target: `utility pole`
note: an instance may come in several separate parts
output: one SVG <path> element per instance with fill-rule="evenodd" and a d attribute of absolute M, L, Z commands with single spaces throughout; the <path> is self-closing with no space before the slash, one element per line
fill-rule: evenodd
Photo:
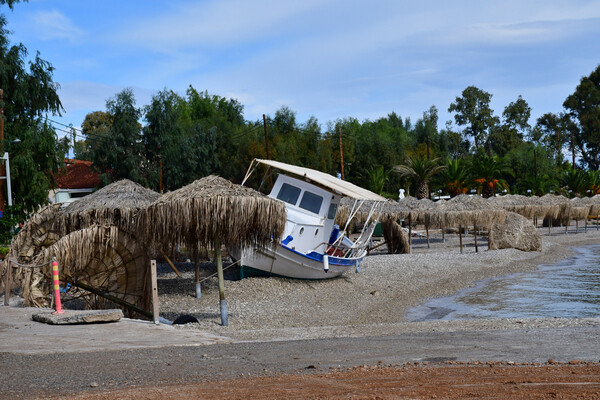
<path fill-rule="evenodd" d="M 571 131 L 571 139 L 572 157 L 572 163 L 574 169 L 575 167 L 575 152 L 574 135 L 572 128 Z"/>
<path fill-rule="evenodd" d="M 266 117 L 264 113 L 263 115 L 263 122 L 265 138 L 266 152 L 266 158 L 269 159 L 270 159 L 269 146 L 267 130 L 266 123 Z"/>
<path fill-rule="evenodd" d="M 4 155 L 4 96 L 3 89 L 0 89 L 0 102 L 2 103 L 0 107 L 0 155 Z M 6 200 L 4 193 L 4 179 L 0 179 L 0 210 L 3 214 L 5 212 Z M 6 172 L 5 163 L 0 161 L 0 177 L 6 177 Z"/>
<path fill-rule="evenodd" d="M 339 129 L 340 149 L 340 153 L 341 173 L 341 179 L 345 181 L 344 170 L 343 151 L 342 131 L 341 127 L 341 125 Z"/>

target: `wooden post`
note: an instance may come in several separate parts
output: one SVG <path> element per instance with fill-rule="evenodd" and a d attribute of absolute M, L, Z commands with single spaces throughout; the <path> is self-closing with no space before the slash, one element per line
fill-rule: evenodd
<path fill-rule="evenodd" d="M 9 306 L 9 302 L 11 294 L 11 281 L 12 267 L 10 264 L 10 259 L 6 256 L 7 269 L 6 273 L 5 290 L 4 306 Z"/>
<path fill-rule="evenodd" d="M 218 239 L 215 247 L 215 251 L 217 262 L 217 268 L 218 280 L 219 292 L 220 306 L 222 326 L 228 326 L 227 307 L 227 303 L 225 298 L 224 285 L 224 279 L 222 261 L 222 257 L 220 241 Z"/>
<path fill-rule="evenodd" d="M 475 251 L 477 254 L 478 250 L 478 242 L 477 227 L 478 226 L 474 225 L 474 231 L 475 247 Z"/>
<path fill-rule="evenodd" d="M 430 248 L 430 243 L 429 228 L 427 222 L 425 225 L 427 241 L 427 247 Z"/>
<path fill-rule="evenodd" d="M 412 248 L 412 231 L 411 216 L 409 212 L 408 222 L 409 224 L 409 252 L 411 252 Z"/>
<path fill-rule="evenodd" d="M 159 324 L 159 309 L 158 298 L 157 281 L 157 277 L 156 260 L 151 260 L 151 266 L 150 264 L 151 274 L 151 278 L 152 300 L 153 316 L 154 324 Z"/>
<path fill-rule="evenodd" d="M 459 240 L 460 252 L 462 255 L 463 251 L 463 247 L 462 234 L 462 227 L 463 226 L 459 225 Z"/>

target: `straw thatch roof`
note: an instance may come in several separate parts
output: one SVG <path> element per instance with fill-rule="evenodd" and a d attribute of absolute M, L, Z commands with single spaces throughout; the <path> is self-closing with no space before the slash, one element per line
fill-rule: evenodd
<path fill-rule="evenodd" d="M 68 205 L 61 214 L 59 221 L 61 225 L 61 229 L 64 234 L 94 225 L 113 225 L 129 232 L 134 232 L 137 227 L 136 218 L 139 211 L 156 201 L 160 195 L 155 192 L 129 180 L 125 179 L 113 183 Z"/>
<path fill-rule="evenodd" d="M 480 227 L 489 227 L 495 222 L 502 223 L 505 217 L 506 213 L 503 209 L 496 207 L 488 201 L 479 196 L 470 196 L 465 194 L 461 194 L 443 203 L 441 203 L 435 208 L 426 212 L 427 217 L 431 225 L 454 226 L 459 226 L 476 225 Z"/>
<path fill-rule="evenodd" d="M 570 217 L 572 205 L 568 198 L 564 196 L 560 195 L 547 194 L 541 197 L 540 196 L 540 201 L 547 205 L 552 206 L 548 211 L 547 216 L 553 219 L 558 219 L 565 220 Z"/>
<path fill-rule="evenodd" d="M 570 200 L 571 204 L 571 209 L 570 218 L 577 220 L 585 220 L 590 214 L 591 205 L 590 200 L 586 200 L 589 198 L 580 198 L 576 197 Z"/>
<path fill-rule="evenodd" d="M 49 262 L 54 256 L 58 260 L 61 280 L 71 282 L 81 282 L 142 308 L 148 308 L 150 304 L 150 289 L 148 283 L 148 273 L 149 257 L 145 249 L 134 236 L 114 226 L 101 226 L 95 225 L 71 233 L 61 238 L 53 245 L 40 252 L 33 262 L 38 265 Z M 23 286 L 24 296 L 28 304 L 34 304 L 40 306 L 46 306 L 51 292 L 51 268 L 46 267 L 41 269 L 36 269 L 34 274 Z M 43 279 L 37 278 L 38 273 Z"/>
<path fill-rule="evenodd" d="M 166 248 L 172 248 L 178 245 L 184 245 L 191 249 L 202 247 L 214 247 L 220 244 L 225 244 L 233 246 L 266 245 L 279 239 L 283 233 L 286 221 L 286 209 L 283 202 L 268 197 L 250 188 L 234 184 L 218 176 L 208 176 L 179 189 L 165 194 L 142 212 L 139 219 L 138 231 L 143 233 L 148 241 Z"/>

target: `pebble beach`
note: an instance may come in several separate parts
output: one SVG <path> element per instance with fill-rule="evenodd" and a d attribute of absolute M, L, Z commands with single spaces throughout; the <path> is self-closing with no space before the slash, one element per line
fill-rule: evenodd
<path fill-rule="evenodd" d="M 271 277 L 255 277 L 235 280 L 235 266 L 226 272 L 225 291 L 228 305 L 229 327 L 221 326 L 217 281 L 216 277 L 209 278 L 202 283 L 202 298 L 195 297 L 194 268 L 193 263 L 179 263 L 178 267 L 184 277 L 180 278 L 165 264 L 159 267 L 158 285 L 161 316 L 173 320 L 183 314 L 193 315 L 199 322 L 173 326 L 177 329 L 203 330 L 239 341 L 259 341 L 350 337 L 383 336 L 407 332 L 556 327 L 600 325 L 600 318 L 572 319 L 503 319 L 407 322 L 405 316 L 408 309 L 433 298 L 451 295 L 484 279 L 532 270 L 543 264 L 553 263 L 571 255 L 571 247 L 600 243 L 600 233 L 595 229 L 564 235 L 564 228 L 556 228 L 549 237 L 545 228 L 542 232 L 542 252 L 525 252 L 513 249 L 488 250 L 485 239 L 479 238 L 479 251 L 475 252 L 472 234 L 465 236 L 463 254 L 459 253 L 459 236 L 446 234 L 443 242 L 441 232 L 432 232 L 430 249 L 424 239 L 414 239 L 412 254 L 390 255 L 381 250 L 366 257 L 362 264 L 360 273 L 350 272 L 338 278 L 319 281 L 308 281 Z M 217 268 L 208 262 L 201 265 L 202 276 L 210 276 Z"/>

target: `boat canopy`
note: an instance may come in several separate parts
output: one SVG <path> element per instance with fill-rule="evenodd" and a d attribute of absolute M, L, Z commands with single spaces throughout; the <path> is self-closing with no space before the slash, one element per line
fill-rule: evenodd
<path fill-rule="evenodd" d="M 253 163 L 255 162 L 279 169 L 310 180 L 339 193 L 357 200 L 386 201 L 384 197 L 326 173 L 312 169 L 293 165 L 277 161 L 261 159 L 254 159 Z M 249 175 L 252 168 L 252 164 L 249 169 Z"/>

